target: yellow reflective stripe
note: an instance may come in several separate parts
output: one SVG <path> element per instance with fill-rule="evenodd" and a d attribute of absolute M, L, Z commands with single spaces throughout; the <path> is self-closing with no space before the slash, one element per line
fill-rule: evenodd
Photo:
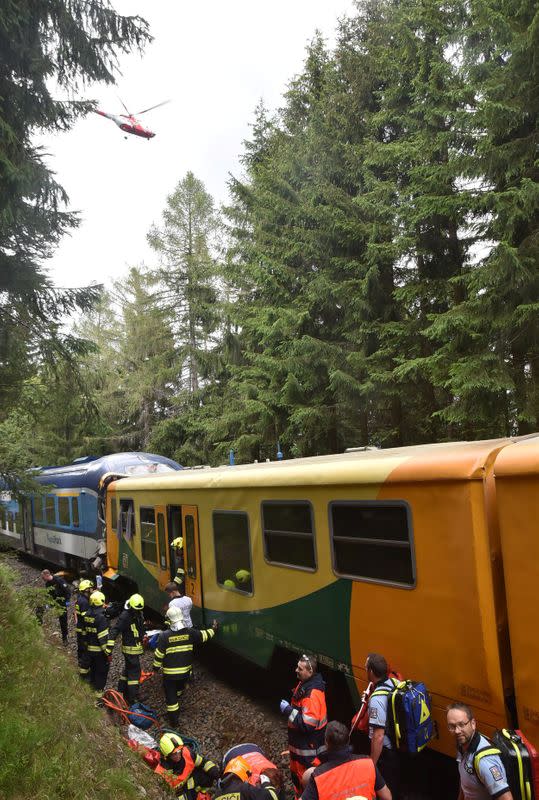
<path fill-rule="evenodd" d="M 122 653 L 127 654 L 142 654 L 143 650 L 142 645 L 137 645 L 135 646 L 122 646 Z"/>
<path fill-rule="evenodd" d="M 393 691 L 391 698 L 392 711 L 396 742 L 396 748 L 398 749 L 400 745 L 401 734 L 400 733 L 400 726 L 397 720 L 397 717 L 395 705 L 396 697 L 397 693 Z"/>
<path fill-rule="evenodd" d="M 163 667 L 163 674 L 171 675 L 176 674 L 185 674 L 191 672 L 191 667 L 190 665 L 186 667 L 171 668 Z"/>
<path fill-rule="evenodd" d="M 488 747 L 478 752 L 474 757 L 473 762 L 474 769 L 478 778 L 479 778 L 479 763 L 483 757 L 492 755 L 501 756 L 501 752 L 498 748 L 494 747 Z"/>
<path fill-rule="evenodd" d="M 192 644 L 190 645 L 180 645 L 172 647 L 168 647 L 166 653 L 167 651 L 167 654 L 171 653 L 184 652 L 188 652 L 193 650 L 193 646 Z"/>
<path fill-rule="evenodd" d="M 98 633 L 97 636 L 98 639 L 102 639 L 106 638 L 108 641 L 108 636 L 109 634 L 108 629 Z"/>
<path fill-rule="evenodd" d="M 531 792 L 527 781 L 525 786 L 522 758 L 519 749 L 515 743 L 511 738 L 509 731 L 506 729 L 502 729 L 502 735 L 509 741 L 515 752 L 517 759 L 519 779 L 520 791 L 522 797 L 528 797 Z"/>
<path fill-rule="evenodd" d="M 164 653 L 158 649 L 157 649 L 153 652 L 155 652 L 155 657 L 160 659 L 162 660 L 164 656 Z"/>

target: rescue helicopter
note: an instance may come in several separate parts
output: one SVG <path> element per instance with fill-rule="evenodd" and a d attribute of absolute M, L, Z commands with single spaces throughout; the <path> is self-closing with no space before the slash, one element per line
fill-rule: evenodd
<path fill-rule="evenodd" d="M 100 110 L 95 109 L 95 113 L 113 121 L 124 133 L 131 134 L 148 140 L 154 137 L 156 134 L 141 124 L 135 115 L 131 114 L 121 99 L 119 99 L 127 114 L 114 115 Z M 137 113 L 137 117 L 141 115 L 166 104 L 171 101 L 167 100 Z"/>

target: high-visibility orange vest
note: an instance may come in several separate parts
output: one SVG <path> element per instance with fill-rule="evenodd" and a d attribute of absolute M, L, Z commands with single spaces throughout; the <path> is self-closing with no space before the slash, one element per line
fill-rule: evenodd
<path fill-rule="evenodd" d="M 249 766 L 251 774 L 248 781 L 251 785 L 256 785 L 262 771 L 269 768 L 277 769 L 275 764 L 268 759 L 259 751 L 253 751 L 241 754 L 241 758 L 245 759 Z"/>
<path fill-rule="evenodd" d="M 370 800 L 375 797 L 375 788 L 376 776 L 375 767 L 372 759 L 365 757 L 352 756 L 350 760 L 338 764 L 313 777 L 317 787 L 319 800 L 342 800 L 353 797 L 364 797 Z"/>
<path fill-rule="evenodd" d="M 185 745 L 181 753 L 185 763 L 182 772 L 177 774 L 172 771 L 172 769 L 168 769 L 160 763 L 155 767 L 154 772 L 161 775 L 164 779 L 172 788 L 176 788 L 186 781 L 194 770 L 194 762 L 190 750 Z"/>

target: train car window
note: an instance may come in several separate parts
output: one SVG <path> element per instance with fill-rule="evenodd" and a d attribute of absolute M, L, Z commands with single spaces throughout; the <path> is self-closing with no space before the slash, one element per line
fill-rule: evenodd
<path fill-rule="evenodd" d="M 415 585 L 416 576 L 410 511 L 407 504 L 399 501 L 389 502 L 361 501 L 363 502 L 334 502 L 329 504 L 333 554 L 333 567 L 336 574 L 343 577 L 374 582 L 378 582 L 410 587 Z"/>
<path fill-rule="evenodd" d="M 136 533 L 135 528 L 134 501 L 131 499 L 120 499 L 120 519 L 119 521 L 121 534 L 128 540 L 131 540 Z"/>
<path fill-rule="evenodd" d="M 7 513 L 6 526 L 6 530 L 9 532 L 13 532 L 13 520 L 11 512 L 8 511 Z"/>
<path fill-rule="evenodd" d="M 195 581 L 197 576 L 196 565 L 196 547 L 195 526 L 194 517 L 189 514 L 185 516 L 185 542 L 187 561 L 187 576 Z"/>
<path fill-rule="evenodd" d="M 71 504 L 72 520 L 72 524 L 75 528 L 79 526 L 79 497 L 77 496 L 72 498 L 71 497 L 72 502 Z"/>
<path fill-rule="evenodd" d="M 262 503 L 262 523 L 264 538 L 264 550 L 266 559 L 269 563 L 313 571 L 316 570 L 316 559 L 314 529 L 312 510 L 310 503 L 301 501 L 295 502 L 267 501 Z"/>
<path fill-rule="evenodd" d="M 216 575 L 218 584 L 226 589 L 247 594 L 253 594 L 252 568 L 250 550 L 249 523 L 247 514 L 235 512 L 213 512 L 213 528 L 216 563 Z"/>
<path fill-rule="evenodd" d="M 116 498 L 112 496 L 111 501 L 111 525 L 112 531 L 116 531 L 118 526 L 117 502 Z"/>
<path fill-rule="evenodd" d="M 56 524 L 55 495 L 47 495 L 45 498 L 45 521 L 49 524 Z"/>
<path fill-rule="evenodd" d="M 19 535 L 22 534 L 23 530 L 22 519 L 22 513 L 18 510 L 15 515 L 15 523 L 16 531 Z"/>
<path fill-rule="evenodd" d="M 70 507 L 70 498 L 66 497 L 58 496 L 58 504 L 59 524 L 63 526 L 70 526 L 71 522 L 69 505 Z"/>
<path fill-rule="evenodd" d="M 159 547 L 159 552 L 160 566 L 162 570 L 166 570 L 167 566 L 166 550 L 167 550 L 165 531 L 164 517 L 162 513 L 157 513 L 157 531 Z"/>
<path fill-rule="evenodd" d="M 143 560 L 154 564 L 158 563 L 157 543 L 155 517 L 155 512 L 153 507 L 141 507 L 139 514 L 141 537 L 141 552 Z"/>

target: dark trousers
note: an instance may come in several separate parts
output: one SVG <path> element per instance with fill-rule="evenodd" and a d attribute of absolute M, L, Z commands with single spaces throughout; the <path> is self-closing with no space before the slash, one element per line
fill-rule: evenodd
<path fill-rule="evenodd" d="M 136 702 L 139 692 L 140 678 L 141 674 L 140 655 L 124 654 L 124 668 L 118 683 L 118 691 L 122 693 L 126 702 L 130 705 Z"/>
<path fill-rule="evenodd" d="M 106 684 L 109 668 L 109 664 L 108 657 L 102 652 L 97 652 L 89 651 L 90 663 L 90 682 L 97 697 L 101 697 Z"/>
<path fill-rule="evenodd" d="M 68 621 L 67 610 L 59 616 L 59 623 L 61 631 L 62 639 L 64 643 L 67 642 L 68 636 Z"/>
<path fill-rule="evenodd" d="M 77 657 L 79 668 L 79 675 L 82 680 L 89 681 L 90 677 L 90 657 L 86 645 L 85 638 L 81 634 L 77 634 Z"/>
<path fill-rule="evenodd" d="M 399 755 L 397 751 L 383 747 L 382 752 L 376 765 L 378 768 L 392 794 L 392 800 L 400 800 L 400 787 L 401 781 Z"/>
<path fill-rule="evenodd" d="M 163 688 L 164 692 L 168 718 L 172 727 L 177 728 L 179 721 L 179 702 L 184 690 L 184 688 L 189 676 L 178 678 L 163 676 Z"/>

